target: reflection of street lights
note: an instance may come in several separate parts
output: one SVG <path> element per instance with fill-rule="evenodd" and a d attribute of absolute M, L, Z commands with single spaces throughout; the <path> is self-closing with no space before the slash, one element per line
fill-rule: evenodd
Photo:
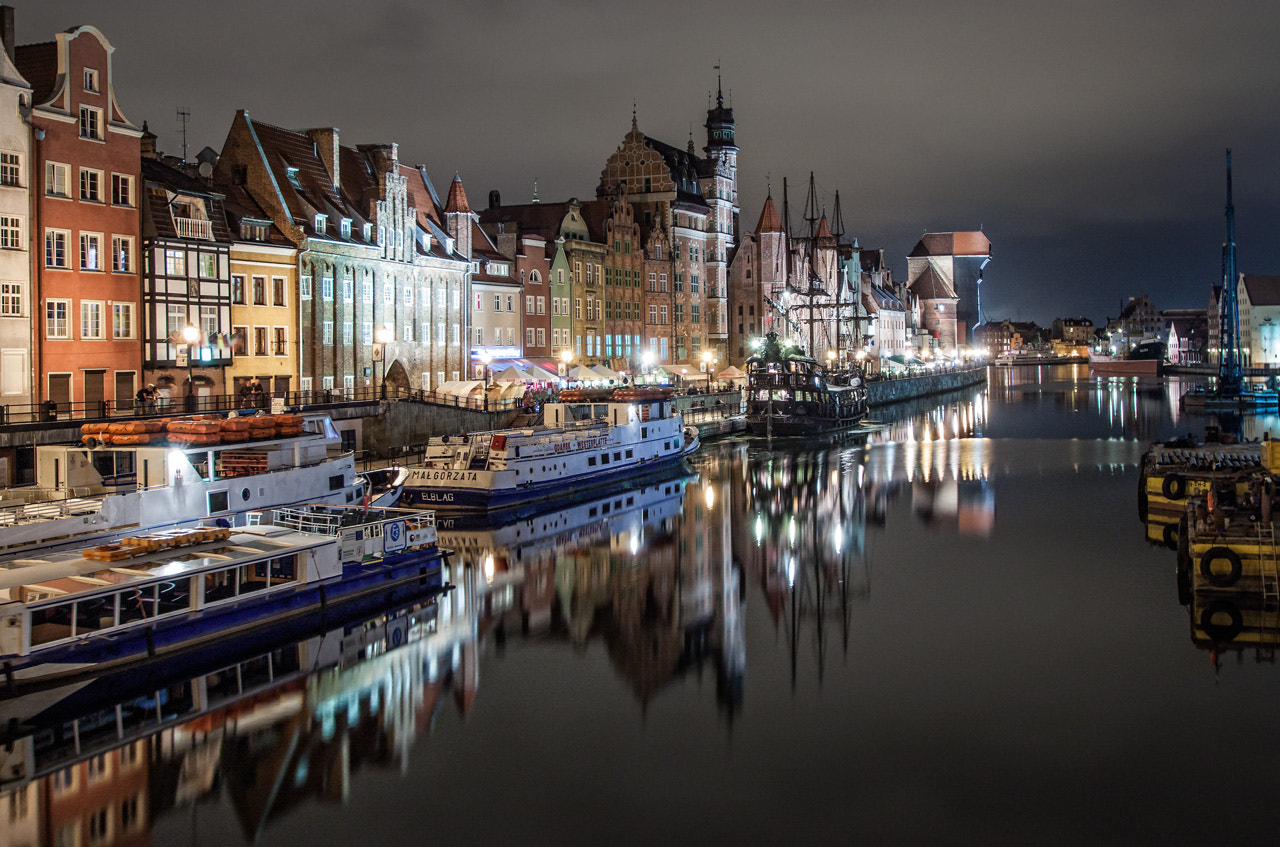
<path fill-rule="evenodd" d="M 713 364 L 716 360 L 715 354 L 709 350 L 705 350 L 701 355 L 707 376 L 707 392 L 710 393 L 711 387 L 711 375 L 713 368 Z"/>
<path fill-rule="evenodd" d="M 195 402 L 193 376 L 193 365 L 194 347 L 200 339 L 200 330 L 193 325 L 189 324 L 182 330 L 182 336 L 187 346 L 187 359 L 188 379 L 185 403 L 186 412 L 192 414 L 195 410 Z"/>
<path fill-rule="evenodd" d="M 381 370 L 380 399 L 386 400 L 386 345 L 394 339 L 394 331 L 385 326 L 378 329 L 375 334 L 374 357 L 375 361 L 381 360 Z"/>
<path fill-rule="evenodd" d="M 489 404 L 488 397 L 490 365 L 492 361 L 492 354 L 486 349 L 480 357 L 483 367 L 483 386 L 482 386 L 484 401 L 484 407 L 487 412 Z"/>

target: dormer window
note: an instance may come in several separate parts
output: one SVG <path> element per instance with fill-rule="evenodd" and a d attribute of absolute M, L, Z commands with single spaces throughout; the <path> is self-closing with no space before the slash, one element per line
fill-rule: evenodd
<path fill-rule="evenodd" d="M 96 69 L 88 68 L 84 68 L 83 73 L 83 87 L 85 92 L 96 93 L 100 93 L 99 80 L 99 73 Z"/>
<path fill-rule="evenodd" d="M 340 234 L 345 239 L 350 239 L 351 235 L 351 230 L 352 220 L 348 218 L 342 218 L 340 222 Z"/>
<path fill-rule="evenodd" d="M 325 234 L 327 229 L 327 215 L 323 214 L 317 214 L 314 218 L 314 228 L 318 234 Z"/>
<path fill-rule="evenodd" d="M 298 168 L 294 167 L 286 167 L 286 176 L 289 182 L 296 188 L 300 188 L 298 177 Z"/>
<path fill-rule="evenodd" d="M 372 224 L 367 222 L 362 225 L 362 237 L 365 242 L 370 242 L 372 235 Z"/>

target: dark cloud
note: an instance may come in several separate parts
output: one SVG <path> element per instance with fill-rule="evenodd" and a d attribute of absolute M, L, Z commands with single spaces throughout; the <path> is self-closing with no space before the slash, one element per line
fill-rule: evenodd
<path fill-rule="evenodd" d="M 603 162 L 628 129 L 633 101 L 646 133 L 683 146 L 692 128 L 698 143 L 718 60 L 739 124 L 743 220 L 754 224 L 770 180 L 777 198 L 785 175 L 798 186 L 815 170 L 827 204 L 839 188 L 848 229 L 865 245 L 885 248 L 898 272 L 922 231 L 983 227 L 996 247 L 984 290 L 988 314 L 1046 321 L 1066 313 L 1102 319 L 1122 297 L 1146 292 L 1162 307 L 1200 305 L 1218 272 L 1223 226 L 1223 150 L 1235 147 L 1241 269 L 1280 274 L 1276 202 L 1280 181 L 1280 52 L 1274 49 L 1280 6 L 1272 2 L 1065 0 L 1061 2 L 774 2 L 617 4 L 594 2 L 353 3 L 327 0 L 220 3 L 47 0 L 18 4 L 19 41 L 37 41 L 78 23 L 93 23 L 117 46 L 118 97 L 132 120 L 149 120 L 167 151 L 179 150 L 175 109 L 191 108 L 190 147 L 220 146 L 236 108 L 248 108 L 258 119 L 291 127 L 334 125 L 352 142 L 396 140 L 407 160 L 426 163 L 438 180 L 460 171 L 473 197 L 498 187 L 508 202 L 528 200 L 536 176 L 543 199 L 592 196 Z"/>

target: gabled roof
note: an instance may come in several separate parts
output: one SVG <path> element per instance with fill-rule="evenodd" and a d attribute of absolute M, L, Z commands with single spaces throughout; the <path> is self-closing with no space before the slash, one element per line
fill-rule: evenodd
<path fill-rule="evenodd" d="M 279 246 L 293 246 L 292 242 L 284 236 L 271 220 L 269 215 L 248 192 L 243 186 L 231 185 L 221 185 L 218 190 L 227 192 L 222 204 L 226 215 L 228 229 L 232 234 L 234 240 L 239 240 L 241 220 L 247 218 L 254 221 L 268 223 L 267 238 L 263 243 Z"/>
<path fill-rule="evenodd" d="M 950 232 L 928 233 L 924 235 L 909 254 L 909 257 L 950 256 L 989 256 L 991 245 L 985 234 L 980 232 Z"/>
<path fill-rule="evenodd" d="M 53 41 L 17 46 L 15 52 L 15 64 L 18 70 L 31 85 L 34 104 L 44 104 L 55 94 L 57 83 L 57 43 Z"/>
<path fill-rule="evenodd" d="M 141 161 L 141 171 L 145 183 L 162 187 L 177 195 L 203 199 L 215 242 L 229 242 L 233 238 L 228 228 L 221 195 L 203 182 L 157 160 L 145 157 Z M 144 231 L 149 237 L 166 238 L 180 238 L 167 194 L 143 189 L 141 203 L 145 223 Z"/>
<path fill-rule="evenodd" d="M 946 280 L 930 263 L 909 283 L 908 288 L 918 297 L 923 300 L 958 299 L 954 291 Z"/>
<path fill-rule="evenodd" d="M 314 236 L 313 215 L 320 213 L 335 217 L 346 217 L 363 222 L 363 216 L 340 196 L 317 152 L 315 144 L 308 134 L 284 129 L 252 119 L 246 113 L 246 117 L 259 142 L 266 163 L 273 175 L 294 222 L 309 235 Z M 324 236 L 332 239 L 334 231 L 329 229 Z M 295 169 L 294 179 L 289 179 L 290 168 Z"/>
<path fill-rule="evenodd" d="M 819 220 L 818 227 L 815 238 L 822 239 L 829 239 L 833 238 L 833 234 L 831 230 L 825 214 L 823 214 Z"/>
<path fill-rule="evenodd" d="M 1243 274 L 1244 285 L 1250 304 L 1254 306 L 1275 306 L 1280 305 L 1280 276 Z"/>
<path fill-rule="evenodd" d="M 774 233 L 785 232 L 780 216 L 770 194 L 766 198 L 759 221 L 755 230 L 756 233 Z"/>
<path fill-rule="evenodd" d="M 536 234 L 552 242 L 558 237 L 561 223 L 568 209 L 568 202 L 549 203 L 548 202 L 498 206 L 480 212 L 480 222 L 486 226 L 501 224 L 506 228 L 516 228 L 521 235 Z"/>

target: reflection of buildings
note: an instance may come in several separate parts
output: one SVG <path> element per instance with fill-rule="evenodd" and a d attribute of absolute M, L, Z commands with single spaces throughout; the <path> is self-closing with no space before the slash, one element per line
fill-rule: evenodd
<path fill-rule="evenodd" d="M 363 767 L 406 767 L 408 752 L 451 692 L 464 713 L 472 705 L 477 685 L 475 576 L 456 565 L 445 576 L 459 586 L 435 602 L 426 602 L 265 652 L 230 666 L 118 700 L 76 705 L 76 691 L 68 691 L 66 704 L 43 702 L 32 708 L 29 734 L 15 734 L 11 724 L 6 746 L 0 749 L 0 773 L 12 822 L 0 844 L 146 844 L 155 820 L 172 810 L 188 809 L 225 788 L 247 839 L 256 841 L 271 820 L 312 800 L 345 801 L 352 776 Z M 75 717 L 56 717 L 69 710 Z"/>
<path fill-rule="evenodd" d="M 643 704 L 675 679 L 710 662 L 716 666 L 719 702 L 732 713 L 741 699 L 745 656 L 742 632 L 741 581 L 732 558 L 729 531 L 729 479 L 712 474 L 719 482 L 699 485 L 677 478 L 587 501 L 562 510 L 492 530 L 443 532 L 441 541 L 484 576 L 480 629 L 492 631 L 498 645 L 509 648 L 512 636 L 563 638 L 582 650 L 596 637 L 603 641 L 613 664 Z"/>

